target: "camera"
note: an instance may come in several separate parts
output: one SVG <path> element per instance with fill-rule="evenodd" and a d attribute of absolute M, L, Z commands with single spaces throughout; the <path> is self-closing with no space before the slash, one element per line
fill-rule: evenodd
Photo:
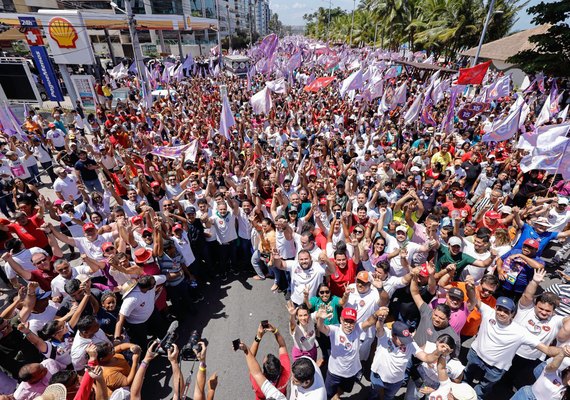
<path fill-rule="evenodd" d="M 189 339 L 186 345 L 181 349 L 180 354 L 182 360 L 187 361 L 191 361 L 196 359 L 196 353 L 200 353 L 202 350 L 202 346 L 199 342 L 204 342 L 207 346 L 208 342 L 206 338 L 201 338 L 197 330 L 192 331 Z"/>

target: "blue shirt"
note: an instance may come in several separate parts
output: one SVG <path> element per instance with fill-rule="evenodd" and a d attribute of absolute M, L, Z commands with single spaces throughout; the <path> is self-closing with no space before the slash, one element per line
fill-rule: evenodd
<path fill-rule="evenodd" d="M 523 293 L 526 287 L 532 278 L 534 273 L 533 268 L 523 261 L 511 261 L 509 266 L 505 261 L 510 255 L 522 254 L 522 250 L 514 248 L 504 254 L 501 258 L 504 263 L 504 268 L 511 270 L 518 270 L 519 272 L 513 284 L 508 278 L 504 281 L 502 283 L 503 288 L 507 290 L 511 290 L 517 293 Z M 538 256 L 533 259 L 544 266 L 545 262 Z"/>
<path fill-rule="evenodd" d="M 539 241 L 539 246 L 537 254 L 537 257 L 540 257 L 544 249 L 550 241 L 556 239 L 558 235 L 558 232 L 544 232 L 540 234 L 536 232 L 534 228 L 526 223 L 524 223 L 519 239 L 512 249 L 522 250 L 522 247 L 525 240 L 530 238 Z"/>

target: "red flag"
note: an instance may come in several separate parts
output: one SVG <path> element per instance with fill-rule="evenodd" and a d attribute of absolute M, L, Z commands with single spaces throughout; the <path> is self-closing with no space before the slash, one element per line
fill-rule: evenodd
<path fill-rule="evenodd" d="M 317 79 L 310 84 L 304 87 L 304 91 L 317 92 L 321 89 L 326 87 L 336 78 L 333 76 L 331 77 L 322 77 Z"/>
<path fill-rule="evenodd" d="M 488 61 L 469 68 L 461 68 L 456 84 L 460 85 L 477 84 L 481 84 L 490 65 L 492 61 Z"/>

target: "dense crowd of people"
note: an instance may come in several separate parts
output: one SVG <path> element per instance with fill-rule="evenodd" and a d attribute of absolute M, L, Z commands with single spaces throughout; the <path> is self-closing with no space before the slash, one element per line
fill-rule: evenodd
<path fill-rule="evenodd" d="M 484 111 L 464 121 L 455 114 L 449 127 L 442 129 L 448 108 L 456 111 L 475 100 L 468 88 L 455 97 L 449 87 L 423 116 L 405 124 L 409 110 L 426 89 L 434 71 L 400 67 L 394 75 L 380 52 L 326 48 L 324 62 L 320 46 L 298 40 L 279 43 L 263 73 L 250 72 L 247 77 L 189 68 L 184 78 L 151 83 L 171 92 L 147 105 L 136 74 L 118 80 L 107 74 L 96 86 L 99 104 L 91 115 L 78 104 L 72 111 L 55 108 L 49 117 L 30 110 L 22 126 L 23 135 L 1 133 L 0 244 L 4 265 L 0 275 L 13 294 L 0 314 L 0 399 L 139 399 L 147 367 L 158 353 L 167 353 L 173 371 L 173 398 L 185 398 L 178 346 L 155 342 L 165 336 L 169 322 L 190 320 L 210 283 L 223 283 L 248 273 L 253 281 L 268 281 L 267 290 L 283 293 L 284 311 L 289 315 L 287 327 L 263 320 L 252 343 L 234 342 L 234 350 L 243 352 L 256 399 L 338 399 L 367 378 L 366 396 L 383 399 L 497 399 L 499 385 L 516 399 L 570 399 L 570 273 L 568 254 L 570 183 L 559 174 L 520 167 L 526 152 L 516 147 L 520 132 L 534 132 L 537 118 L 551 87 L 567 88 L 568 83 L 546 78 L 524 92 L 512 90 L 499 99 L 487 100 Z M 340 84 L 355 66 L 384 71 L 383 93 L 408 85 L 403 101 L 390 103 L 383 94 L 339 93 Z M 481 141 L 522 97 L 529 107 L 516 137 L 500 142 Z M 218 376 L 206 377 L 206 342 L 200 342 L 193 355 L 199 363 L 193 399 L 214 399 Z M 272 92 L 269 112 L 255 115 L 249 98 L 280 76 L 287 89 Z M 235 121 L 226 133 L 219 127 L 223 113 L 222 83 Z M 256 360 L 259 344 L 265 336 L 274 336 L 279 351 Z M 129 86 L 129 99 L 112 107 L 112 87 Z M 332 74 L 338 81 L 314 91 L 305 90 L 316 78 Z M 276 67 L 299 53 L 301 61 L 287 74 Z M 253 63 L 265 62 L 264 43 L 249 52 Z M 560 249 L 548 266 L 542 257 L 553 245 Z M 545 126 L 565 123 L 554 114 Z M 330 52 L 343 55 L 330 67 Z M 561 283 L 547 284 L 554 274 L 558 273 Z M 284 336 L 290 336 L 294 346 L 288 350 Z M 501 77 L 489 71 L 489 84 Z M 56 195 L 39 193 L 47 185 Z M 570 96 L 559 97 L 561 109 Z"/>

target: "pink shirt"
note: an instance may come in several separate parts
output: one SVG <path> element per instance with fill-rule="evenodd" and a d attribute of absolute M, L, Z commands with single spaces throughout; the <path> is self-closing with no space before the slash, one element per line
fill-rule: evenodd
<path fill-rule="evenodd" d="M 456 310 L 451 310 L 451 314 L 449 323 L 453 330 L 459 335 L 466 322 L 470 312 L 466 302 L 462 302 L 464 303 Z M 443 304 L 446 302 L 446 298 L 439 298 L 432 301 L 430 305 L 433 310 L 439 304 Z"/>
<path fill-rule="evenodd" d="M 60 370 L 58 363 L 52 359 L 47 359 L 41 362 L 42 365 L 47 368 L 47 374 L 39 381 L 30 385 L 28 382 L 21 382 L 14 393 L 14 398 L 17 400 L 32 400 L 41 395 L 42 395 L 45 390 L 49 384 L 49 380 L 51 379 L 52 375 Z"/>

